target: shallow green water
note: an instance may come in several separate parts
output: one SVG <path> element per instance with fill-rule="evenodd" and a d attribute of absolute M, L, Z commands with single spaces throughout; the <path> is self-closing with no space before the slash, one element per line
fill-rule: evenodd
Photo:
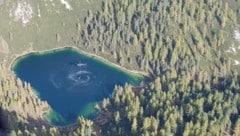
<path fill-rule="evenodd" d="M 115 85 L 123 85 L 126 83 L 136 85 L 145 80 L 143 76 L 131 74 L 121 70 L 113 66 L 102 62 L 94 57 L 83 55 L 71 48 L 67 48 L 56 51 L 48 52 L 40 54 L 32 53 L 22 57 L 17 60 L 13 66 L 13 70 L 18 77 L 22 80 L 31 83 L 32 87 L 36 90 L 38 95 L 42 100 L 46 100 L 53 109 L 54 111 L 45 117 L 48 121 L 55 125 L 67 125 L 76 122 L 77 117 L 81 115 L 87 118 L 92 118 L 96 115 L 94 108 L 96 103 L 103 100 L 103 98 L 110 97 Z"/>

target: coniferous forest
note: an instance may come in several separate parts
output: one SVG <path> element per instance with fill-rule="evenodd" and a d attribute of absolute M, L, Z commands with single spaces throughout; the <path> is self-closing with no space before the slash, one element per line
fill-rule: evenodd
<path fill-rule="evenodd" d="M 89 10 L 82 26 L 76 25 L 80 30 L 78 34 L 78 38 L 73 40 L 73 44 L 80 49 L 83 49 L 101 56 L 123 67 L 148 73 L 149 77 L 152 81 L 141 87 L 136 87 L 129 84 L 122 86 L 115 86 L 114 92 L 110 98 L 106 98 L 96 106 L 98 113 L 96 119 L 90 120 L 79 117 L 78 122 L 74 125 L 63 127 L 52 126 L 41 120 L 41 113 L 49 111 L 49 104 L 38 99 L 32 91 L 30 84 L 22 82 L 13 75 L 10 75 L 3 64 L 0 69 L 0 89 L 1 125 L 3 131 L 11 135 L 24 136 L 28 135 L 47 136 L 69 135 L 70 136 L 89 136 L 93 135 L 102 136 L 195 136 L 223 136 L 227 135 L 240 136 L 240 68 L 238 63 L 239 55 L 238 51 L 240 46 L 240 0 L 200 0 L 196 1 L 192 0 L 103 0 L 99 11 L 95 12 Z"/>
<path fill-rule="evenodd" d="M 116 88 L 112 98 L 103 101 L 100 110 L 102 114 L 102 118 L 106 118 L 107 121 L 99 124 L 103 130 L 103 135 L 153 135 L 229 135 L 239 135 L 239 80 L 238 67 L 234 67 L 234 56 L 231 56 L 227 49 L 234 44 L 234 31 L 239 31 L 238 22 L 240 1 L 223 1 L 213 0 L 209 1 L 203 0 L 198 1 L 184 0 L 172 0 L 168 1 L 156 0 L 143 0 L 139 1 L 127 0 L 120 1 L 116 0 L 105 0 L 102 5 L 102 10 L 94 14 L 90 11 L 85 20 L 86 28 L 82 31 L 83 45 L 92 48 L 97 51 L 111 53 L 119 64 L 127 67 L 133 65 L 152 74 L 154 80 L 146 88 L 136 89 L 128 85 Z"/>

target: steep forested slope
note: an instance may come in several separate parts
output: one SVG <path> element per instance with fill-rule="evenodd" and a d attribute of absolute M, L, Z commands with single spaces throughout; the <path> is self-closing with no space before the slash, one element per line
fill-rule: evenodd
<path fill-rule="evenodd" d="M 117 0 L 105 0 L 102 4 L 102 10 L 94 14 L 89 11 L 88 16 L 85 20 L 87 28 L 82 31 L 83 42 L 86 47 L 92 47 L 97 52 L 103 52 L 111 55 L 118 60 L 119 64 L 128 66 L 136 63 L 141 69 L 153 71 L 155 75 L 159 75 L 171 70 L 171 73 L 191 73 L 193 69 L 208 69 L 212 71 L 217 68 L 221 71 L 224 69 L 229 69 L 230 61 L 222 56 L 224 47 L 229 47 L 233 38 L 234 29 L 237 25 L 237 11 L 232 5 L 236 4 L 240 5 L 238 1 L 232 2 L 219 1 L 215 0 L 207 1 L 202 0 L 198 1 L 186 0 L 180 0 L 176 1 L 172 0 L 168 1 L 154 0 L 142 0 L 138 1 L 130 0 L 125 0 L 121 1 Z"/>

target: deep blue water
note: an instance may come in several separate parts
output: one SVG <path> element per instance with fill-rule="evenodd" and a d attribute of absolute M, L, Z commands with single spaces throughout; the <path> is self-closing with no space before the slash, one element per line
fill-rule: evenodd
<path fill-rule="evenodd" d="M 125 83 L 129 83 L 134 85 L 138 85 L 144 79 L 142 76 L 130 74 L 124 71 L 122 71 L 93 57 L 83 55 L 71 48 L 67 48 L 59 50 L 48 52 L 40 54 L 34 53 L 29 54 L 17 59 L 12 68 L 15 73 L 21 80 L 29 82 L 32 86 L 37 92 L 38 96 L 43 100 L 47 101 L 54 111 L 46 117 L 48 121 L 55 125 L 67 125 L 76 122 L 78 116 L 82 115 L 83 116 L 90 119 L 94 117 L 95 113 L 94 107 L 96 103 L 103 100 L 103 98 L 110 97 L 113 91 L 115 85 L 124 85 Z"/>

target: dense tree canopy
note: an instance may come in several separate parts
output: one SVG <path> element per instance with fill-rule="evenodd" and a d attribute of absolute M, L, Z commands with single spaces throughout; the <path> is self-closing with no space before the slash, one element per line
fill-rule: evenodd
<path fill-rule="evenodd" d="M 107 118 L 107 122 L 99 122 L 100 128 L 108 131 L 102 131 L 104 135 L 191 135 L 239 135 L 238 127 L 239 119 L 238 115 L 239 111 L 239 82 L 238 73 L 233 67 L 233 59 L 227 56 L 225 49 L 229 47 L 233 44 L 233 35 L 234 31 L 237 27 L 239 13 L 236 5 L 240 5 L 239 1 L 233 1 L 213 0 L 209 1 L 203 0 L 198 1 L 186 0 L 141 0 L 137 1 L 131 0 L 106 0 L 102 2 L 102 10 L 94 14 L 90 12 L 85 20 L 86 28 L 82 30 L 83 45 L 87 47 L 95 49 L 101 53 L 113 55 L 117 54 L 116 59 L 119 64 L 127 67 L 135 65 L 142 70 L 152 73 L 155 79 L 148 86 L 140 89 L 127 85 L 124 87 L 116 87 L 114 94 L 108 101 L 111 101 L 106 106 L 105 99 L 101 106 L 101 118 Z M 104 52 L 100 52 L 99 48 L 104 48 Z M 126 60 L 132 60 L 131 64 Z"/>
<path fill-rule="evenodd" d="M 107 54 L 112 53 L 112 55 L 117 54 L 116 58 L 119 64 L 128 66 L 136 64 L 141 70 L 150 71 L 157 75 L 161 75 L 169 71 L 175 71 L 178 73 L 192 73 L 194 69 L 199 69 L 203 68 L 213 71 L 215 67 L 207 64 L 210 63 L 215 63 L 219 68 L 224 67 L 217 72 L 221 72 L 226 69 L 231 69 L 227 67 L 231 61 L 223 59 L 223 47 L 230 46 L 232 37 L 233 31 L 237 24 L 237 13 L 234 7 L 229 8 L 229 2 L 231 6 L 239 2 L 233 0 L 228 2 L 215 0 L 208 1 L 202 0 L 198 1 L 186 0 L 171 0 L 167 1 L 157 0 L 141 0 L 137 1 L 131 0 L 104 0 L 102 3 L 102 10 L 94 14 L 89 11 L 88 17 L 85 18 L 86 29 L 82 29 L 83 44 L 89 48 L 94 48 L 95 52 L 98 48 L 105 49 L 103 53 Z M 128 60 L 132 60 L 130 64 Z"/>

